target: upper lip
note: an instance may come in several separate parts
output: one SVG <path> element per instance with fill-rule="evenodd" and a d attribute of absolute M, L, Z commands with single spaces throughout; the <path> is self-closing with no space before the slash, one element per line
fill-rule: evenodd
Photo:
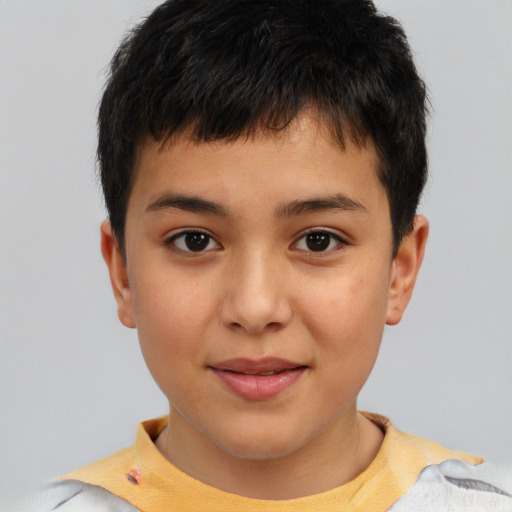
<path fill-rule="evenodd" d="M 266 358 L 255 360 L 244 358 L 235 358 L 208 365 L 213 369 L 225 371 L 230 371 L 239 373 L 252 374 L 283 371 L 301 367 L 307 367 L 304 364 L 286 360 L 279 358 Z"/>

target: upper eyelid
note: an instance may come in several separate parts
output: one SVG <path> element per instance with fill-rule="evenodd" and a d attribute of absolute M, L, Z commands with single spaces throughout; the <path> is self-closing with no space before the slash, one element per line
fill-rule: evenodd
<path fill-rule="evenodd" d="M 345 243 L 349 243 L 348 237 L 344 235 L 337 230 L 332 228 L 322 227 L 311 227 L 313 228 L 308 228 L 300 232 L 296 235 L 295 240 L 298 240 L 307 235 L 313 233 L 327 233 L 339 239 Z"/>
<path fill-rule="evenodd" d="M 208 236 L 212 238 L 217 241 L 215 237 L 207 230 L 202 228 L 190 227 L 186 227 L 184 228 L 179 228 L 168 232 L 163 236 L 164 240 L 171 240 L 188 233 L 200 233 Z"/>

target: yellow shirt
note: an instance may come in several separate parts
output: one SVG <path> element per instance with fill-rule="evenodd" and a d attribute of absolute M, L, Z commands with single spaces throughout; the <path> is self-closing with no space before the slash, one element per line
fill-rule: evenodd
<path fill-rule="evenodd" d="M 445 449 L 436 443 L 396 430 L 387 419 L 379 415 L 364 413 L 366 417 L 379 426 L 385 433 L 384 440 L 376 457 L 367 469 L 350 482 L 323 493 L 290 500 L 261 500 L 244 497 L 219 490 L 203 483 L 185 474 L 164 458 L 153 443 L 168 421 L 167 417 L 141 423 L 138 427 L 135 444 L 109 457 L 63 477 L 102 487 L 144 512 L 183 511 L 233 512 L 340 511 L 349 512 L 361 510 L 375 512 L 385 511 L 410 490 L 425 467 L 452 459 L 460 459 L 475 465 L 484 462 L 482 458 Z"/>

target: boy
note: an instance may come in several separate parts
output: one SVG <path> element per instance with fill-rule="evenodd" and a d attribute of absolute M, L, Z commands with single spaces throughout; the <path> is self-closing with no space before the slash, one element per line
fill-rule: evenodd
<path fill-rule="evenodd" d="M 356 411 L 356 399 L 376 359 L 384 325 L 398 323 L 410 298 L 423 255 L 428 232 L 427 220 L 414 214 L 426 177 L 424 86 L 415 71 L 403 32 L 394 20 L 378 15 L 370 2 L 206 1 L 175 0 L 162 5 L 125 41 L 113 60 L 112 73 L 100 107 L 98 152 L 109 219 L 102 226 L 102 252 L 107 262 L 122 324 L 137 328 L 147 366 L 170 402 L 171 416 L 140 425 L 135 446 L 68 476 L 41 497 L 52 510 L 366 510 L 447 510 L 483 507 L 511 510 L 509 474 L 496 472 L 480 458 L 452 451 L 395 430 L 385 418 Z"/>

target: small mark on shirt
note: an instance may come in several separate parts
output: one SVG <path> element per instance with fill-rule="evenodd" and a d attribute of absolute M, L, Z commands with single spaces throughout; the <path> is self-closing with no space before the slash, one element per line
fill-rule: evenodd
<path fill-rule="evenodd" d="M 133 468 L 127 474 L 126 472 L 126 477 L 129 482 L 135 485 L 140 485 L 141 477 L 142 475 L 140 470 L 139 469 Z"/>

